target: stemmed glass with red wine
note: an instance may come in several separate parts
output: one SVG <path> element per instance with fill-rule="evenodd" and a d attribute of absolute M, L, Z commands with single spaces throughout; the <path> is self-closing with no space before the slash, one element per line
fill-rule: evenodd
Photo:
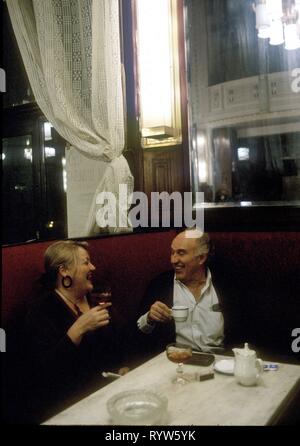
<path fill-rule="evenodd" d="M 166 346 L 166 352 L 167 356 L 170 361 L 179 364 L 176 370 L 177 374 L 173 381 L 174 383 L 179 384 L 184 384 L 188 381 L 185 376 L 183 372 L 183 363 L 192 357 L 192 351 L 191 347 L 177 343 L 173 343 Z"/>
<path fill-rule="evenodd" d="M 94 286 L 93 290 L 91 293 L 91 298 L 93 305 L 97 305 L 101 303 L 111 302 L 112 298 L 112 290 L 111 285 L 107 282 L 98 282 L 100 283 L 95 283 Z"/>

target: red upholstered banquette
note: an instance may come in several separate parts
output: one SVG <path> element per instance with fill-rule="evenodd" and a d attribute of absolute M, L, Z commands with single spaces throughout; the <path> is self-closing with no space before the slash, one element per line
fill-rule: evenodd
<path fill-rule="evenodd" d="M 291 335 L 292 329 L 300 325 L 300 293 L 299 288 L 300 266 L 300 232 L 228 232 L 220 233 L 214 232 L 211 236 L 215 249 L 215 256 L 223 267 L 229 280 L 233 282 L 233 287 L 245 290 L 233 303 L 242 332 L 248 337 L 248 341 L 258 342 L 262 345 L 292 355 L 291 346 L 292 340 Z M 91 258 L 97 269 L 97 280 L 105 279 L 111 283 L 114 302 L 127 317 L 134 319 L 136 315 L 147 285 L 152 278 L 159 273 L 170 269 L 170 243 L 176 234 L 175 230 L 166 231 L 130 234 L 88 239 Z M 1 327 L 7 329 L 7 338 L 18 326 L 18 321 L 24 317 L 27 305 L 35 291 L 38 278 L 43 271 L 43 254 L 51 242 L 38 242 L 2 248 L 2 318 Z"/>

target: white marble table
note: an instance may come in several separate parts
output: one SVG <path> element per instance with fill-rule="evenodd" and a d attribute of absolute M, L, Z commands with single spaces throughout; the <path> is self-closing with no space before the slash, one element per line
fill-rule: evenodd
<path fill-rule="evenodd" d="M 162 421 L 162 425 L 223 425 L 265 425 L 274 423 L 283 412 L 292 400 L 300 385 L 300 366 L 288 364 L 279 364 L 279 370 L 264 372 L 257 386 L 251 387 L 244 387 L 236 383 L 233 376 L 216 373 L 214 379 L 189 383 L 183 386 L 174 385 L 171 381 L 175 374 L 176 365 L 167 360 L 165 352 L 159 355 L 111 383 L 46 421 L 44 425 L 112 425 L 106 406 L 107 399 L 122 391 L 133 389 L 144 389 L 156 391 L 168 397 L 168 412 L 166 418 Z M 184 365 L 186 372 L 204 371 L 209 368 L 189 365 Z M 216 355 L 216 360 L 224 357 Z"/>

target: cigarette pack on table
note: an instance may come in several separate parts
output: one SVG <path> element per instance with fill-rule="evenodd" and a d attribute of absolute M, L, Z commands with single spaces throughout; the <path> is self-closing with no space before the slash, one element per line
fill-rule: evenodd
<path fill-rule="evenodd" d="M 214 377 L 214 372 L 212 370 L 208 370 L 210 371 L 207 371 L 199 373 L 196 374 L 196 380 L 203 381 L 211 379 L 215 378 Z"/>

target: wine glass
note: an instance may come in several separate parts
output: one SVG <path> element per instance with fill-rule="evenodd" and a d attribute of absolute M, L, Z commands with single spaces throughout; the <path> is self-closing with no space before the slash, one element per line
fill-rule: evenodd
<path fill-rule="evenodd" d="M 112 291 L 111 286 L 109 283 L 105 282 L 103 283 L 96 283 L 93 290 L 91 294 L 92 301 L 94 305 L 98 305 L 102 303 L 111 302 L 112 298 Z"/>
<path fill-rule="evenodd" d="M 179 364 L 176 370 L 177 374 L 173 381 L 174 383 L 181 384 L 185 384 L 187 381 L 183 373 L 183 363 L 187 361 L 188 359 L 192 357 L 192 351 L 191 347 L 180 344 L 174 343 L 167 345 L 166 350 L 167 357 L 170 361 Z"/>

